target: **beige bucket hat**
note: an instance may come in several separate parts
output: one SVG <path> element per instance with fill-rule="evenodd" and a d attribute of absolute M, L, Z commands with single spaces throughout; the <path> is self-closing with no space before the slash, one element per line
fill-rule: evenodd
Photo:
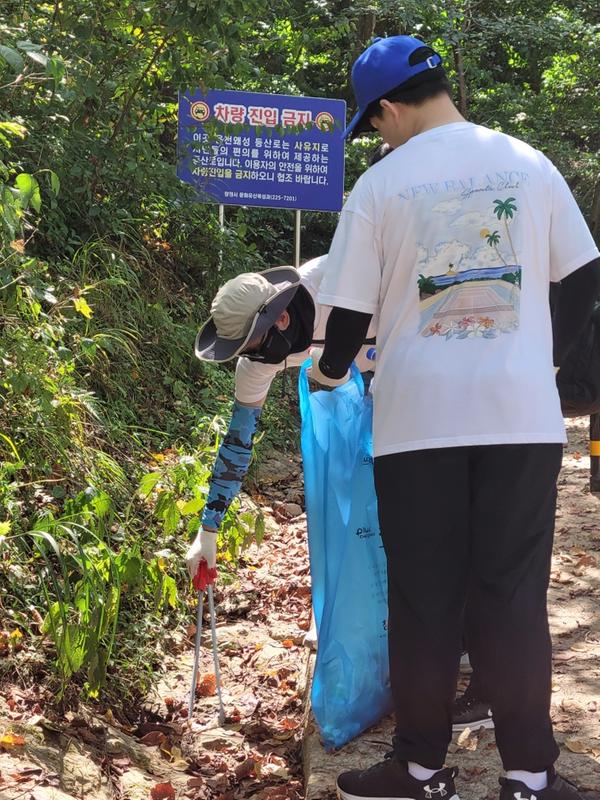
<path fill-rule="evenodd" d="M 240 354 L 251 340 L 265 334 L 273 325 L 292 300 L 300 284 L 300 274 L 292 267 L 276 267 L 260 272 L 242 273 L 225 283 L 218 291 L 211 306 L 211 315 L 195 337 L 195 356 L 201 360 L 217 362 L 225 362 Z"/>

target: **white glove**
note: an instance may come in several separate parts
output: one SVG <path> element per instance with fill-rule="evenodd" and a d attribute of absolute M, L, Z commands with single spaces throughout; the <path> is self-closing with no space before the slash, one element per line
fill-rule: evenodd
<path fill-rule="evenodd" d="M 197 573 L 199 564 L 201 560 L 206 560 L 208 569 L 212 569 L 216 567 L 216 560 L 217 548 L 216 543 L 217 535 L 217 531 L 211 531 L 200 528 L 196 537 L 190 546 L 187 552 L 186 557 L 187 568 L 191 578 L 193 579 Z"/>
<path fill-rule="evenodd" d="M 310 353 L 312 363 L 307 373 L 308 378 L 323 386 L 334 388 L 342 385 L 346 383 L 351 375 L 349 371 L 341 378 L 336 379 L 328 377 L 322 373 L 319 367 L 319 362 L 323 354 L 323 349 L 319 348 L 313 348 Z"/>

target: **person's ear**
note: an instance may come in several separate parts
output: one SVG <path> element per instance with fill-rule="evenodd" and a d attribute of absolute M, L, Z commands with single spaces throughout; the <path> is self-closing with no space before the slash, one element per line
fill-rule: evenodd
<path fill-rule="evenodd" d="M 397 122 L 402 118 L 404 109 L 404 104 L 397 102 L 392 102 L 386 99 L 382 99 L 380 103 L 382 110 L 385 114 L 386 110 L 390 116 Z"/>
<path fill-rule="evenodd" d="M 279 330 L 285 330 L 289 327 L 291 319 L 289 313 L 286 308 L 281 314 L 280 317 L 276 320 L 275 324 Z"/>

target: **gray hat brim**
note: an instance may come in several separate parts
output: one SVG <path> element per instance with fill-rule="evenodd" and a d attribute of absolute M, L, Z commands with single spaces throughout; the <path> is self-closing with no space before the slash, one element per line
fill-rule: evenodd
<path fill-rule="evenodd" d="M 222 363 L 230 360 L 241 353 L 252 339 L 259 337 L 268 331 L 291 302 L 300 284 L 300 276 L 297 270 L 291 267 L 276 267 L 260 272 L 273 286 L 281 286 L 280 290 L 265 302 L 254 316 L 249 331 L 244 337 L 237 339 L 227 339 L 219 337 L 212 315 L 197 334 L 194 349 L 195 356 L 201 360 Z"/>

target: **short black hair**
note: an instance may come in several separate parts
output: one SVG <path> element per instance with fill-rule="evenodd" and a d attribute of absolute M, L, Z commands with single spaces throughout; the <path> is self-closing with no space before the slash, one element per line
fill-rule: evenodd
<path fill-rule="evenodd" d="M 374 130 L 368 119 L 374 116 L 381 117 L 382 111 L 380 103 L 383 99 L 394 102 L 417 106 L 429 99 L 446 93 L 452 99 L 452 88 L 442 64 L 425 71 L 404 82 L 370 103 L 354 131 L 355 136 L 361 133 Z M 429 47 L 424 46 L 415 50 L 409 57 L 409 63 L 412 65 L 424 62 L 436 53 Z"/>

